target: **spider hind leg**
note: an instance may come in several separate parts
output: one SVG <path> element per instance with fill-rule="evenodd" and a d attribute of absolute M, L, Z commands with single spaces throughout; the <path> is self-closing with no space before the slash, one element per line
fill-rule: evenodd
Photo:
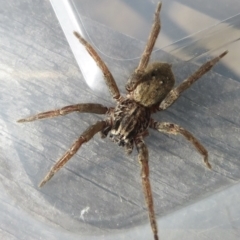
<path fill-rule="evenodd" d="M 196 71 L 195 72 L 176 87 L 170 91 L 163 101 L 160 103 L 159 107 L 159 111 L 166 109 L 172 105 L 180 96 L 182 92 L 191 87 L 192 84 L 194 83 L 206 73 L 212 69 L 219 60 L 225 56 L 228 52 L 229 51 L 224 51 L 223 53 L 209 61 L 205 63 Z"/>
<path fill-rule="evenodd" d="M 133 91 L 136 87 L 139 82 L 140 81 L 141 81 L 143 74 L 147 66 L 153 49 L 158 36 L 161 28 L 160 17 L 160 12 L 162 4 L 163 3 L 159 2 L 156 9 L 155 13 L 154 22 L 152 26 L 150 34 L 143 53 L 140 60 L 138 67 L 137 67 L 132 75 L 128 80 L 125 88 L 126 88 L 127 91 Z"/>
<path fill-rule="evenodd" d="M 92 46 L 77 32 L 73 32 L 73 33 L 79 41 L 86 49 L 91 56 L 95 61 L 98 66 L 101 70 L 103 74 L 105 82 L 108 88 L 110 93 L 115 100 L 119 101 L 121 96 L 117 85 L 114 79 L 114 78 L 106 65 L 98 54 Z"/>

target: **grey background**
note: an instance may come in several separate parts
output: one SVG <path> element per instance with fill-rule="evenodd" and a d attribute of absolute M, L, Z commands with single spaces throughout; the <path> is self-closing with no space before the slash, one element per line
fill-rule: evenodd
<path fill-rule="evenodd" d="M 136 151 L 130 156 L 125 156 L 122 149 L 111 143 L 109 139 L 103 140 L 97 136 L 82 148 L 74 158 L 40 191 L 37 187 L 38 183 L 51 166 L 56 161 L 87 126 L 101 117 L 92 115 L 76 113 L 63 117 L 25 124 L 17 124 L 15 120 L 31 114 L 79 102 L 99 102 L 110 107 L 114 104 L 106 90 L 95 91 L 90 88 L 82 76 L 49 1 L 1 1 L 0 26 L 0 107 L 1 111 L 0 154 L 0 239 L 107 239 L 152 238 L 143 199 Z M 145 140 L 149 147 L 151 174 L 156 210 L 159 217 L 159 227 L 161 239 L 179 239 L 179 235 L 186 239 L 239 239 L 239 187 L 228 188 L 238 183 L 240 178 L 239 147 L 240 88 L 238 74 L 233 75 L 231 62 L 238 63 L 236 44 L 226 46 L 230 51 L 225 60 L 220 63 L 216 69 L 204 77 L 182 96 L 177 103 L 165 112 L 153 116 L 160 121 L 169 121 L 180 124 L 198 137 L 208 150 L 214 171 L 208 171 L 204 166 L 198 153 L 181 137 L 166 136 L 154 132 Z M 102 55 L 112 72 L 122 92 L 124 92 L 124 83 L 128 75 L 136 66 L 138 59 L 123 61 L 126 55 L 137 57 L 145 45 L 140 36 L 124 36 L 108 26 L 99 23 L 85 14 L 82 18 L 85 29 L 101 51 Z M 164 52 L 155 52 L 153 58 L 171 62 L 178 83 L 196 69 L 195 64 L 182 61 Z M 220 76 L 217 69 L 225 69 L 225 76 Z M 236 13 L 236 4 L 229 15 Z M 209 54 L 198 61 L 205 61 Z M 219 4 L 219 9 L 224 9 L 224 5 Z M 155 3 L 150 2 L 153 11 Z M 165 13 L 163 4 L 163 23 Z"/>

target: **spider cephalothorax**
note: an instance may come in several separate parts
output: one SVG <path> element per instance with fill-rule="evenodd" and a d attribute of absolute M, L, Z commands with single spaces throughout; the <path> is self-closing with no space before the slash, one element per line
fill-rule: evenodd
<path fill-rule="evenodd" d="M 127 97 L 122 100 L 117 104 L 116 108 L 112 110 L 112 114 L 110 116 L 110 121 L 112 121 L 112 127 L 110 133 L 110 138 L 115 142 L 119 144 L 119 146 L 124 146 L 128 155 L 132 152 L 134 140 L 139 134 L 143 134 L 147 129 L 149 125 L 151 113 L 150 109 L 143 106 L 139 104 L 135 101 Z"/>
<path fill-rule="evenodd" d="M 146 203 L 148 208 L 149 217 L 154 239 L 159 240 L 156 219 L 154 211 L 152 192 L 149 178 L 148 155 L 148 150 L 144 142 L 144 137 L 148 135 L 148 127 L 161 132 L 172 134 L 180 134 L 193 144 L 196 149 L 203 157 L 204 162 L 208 168 L 211 168 L 208 158 L 208 152 L 198 140 L 188 131 L 176 124 L 167 122 L 158 122 L 151 118 L 151 113 L 163 110 L 169 107 L 176 101 L 183 91 L 188 88 L 204 74 L 212 68 L 221 58 L 227 54 L 227 50 L 215 58 L 202 65 L 198 70 L 185 80 L 178 86 L 174 88 L 174 76 L 171 70 L 171 65 L 159 62 L 148 64 L 152 50 L 160 30 L 160 21 L 159 17 L 161 6 L 160 2 L 156 8 L 154 23 L 147 43 L 138 66 L 128 80 L 126 86 L 127 94 L 125 97 L 120 95 L 118 88 L 110 71 L 97 53 L 89 43 L 78 33 L 74 32 L 75 35 L 93 58 L 102 71 L 107 85 L 114 100 L 116 100 L 116 107 L 106 107 L 96 103 L 77 104 L 64 107 L 59 109 L 41 113 L 34 116 L 19 120 L 18 122 L 27 122 L 45 118 L 54 117 L 61 115 L 65 115 L 75 111 L 82 112 L 86 112 L 106 115 L 105 119 L 97 122 L 91 126 L 84 132 L 80 136 L 50 170 L 39 185 L 41 187 L 54 176 L 55 173 L 61 169 L 78 150 L 82 144 L 88 142 L 96 133 L 100 132 L 102 137 L 109 135 L 112 140 L 119 145 L 125 147 L 126 153 L 131 153 L 134 146 L 136 146 L 138 153 L 138 157 L 141 167 L 141 171 L 142 185 Z"/>

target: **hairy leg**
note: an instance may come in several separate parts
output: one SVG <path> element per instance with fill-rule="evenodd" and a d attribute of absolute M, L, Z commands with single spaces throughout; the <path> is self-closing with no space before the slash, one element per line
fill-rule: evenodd
<path fill-rule="evenodd" d="M 198 152 L 203 156 L 204 162 L 209 169 L 211 169 L 211 166 L 209 162 L 208 161 L 208 153 L 207 151 L 199 141 L 188 131 L 178 125 L 172 123 L 164 122 L 157 122 L 153 120 L 152 120 L 150 124 L 150 127 L 160 132 L 177 135 L 178 134 L 180 134 L 185 137 L 188 141 L 192 143 Z"/>
<path fill-rule="evenodd" d="M 155 14 L 154 23 L 153 23 L 151 31 L 145 48 L 140 60 L 139 64 L 136 70 L 136 72 L 141 72 L 147 67 L 152 51 L 158 36 L 160 31 L 161 26 L 160 23 L 160 19 L 159 17 L 162 3 L 160 2 L 159 1 Z"/>
<path fill-rule="evenodd" d="M 85 104 L 78 104 L 66 106 L 60 109 L 53 110 L 45 112 L 44 112 L 31 116 L 30 117 L 18 120 L 17 122 L 21 123 L 24 122 L 28 122 L 38 120 L 40 119 L 51 118 L 58 116 L 62 116 L 73 112 L 75 111 L 89 113 L 102 114 L 106 114 L 108 110 L 108 108 L 100 104 L 87 103 Z"/>
<path fill-rule="evenodd" d="M 189 77 L 183 81 L 180 85 L 175 88 L 171 90 L 164 100 L 160 103 L 159 108 L 159 110 L 163 110 L 169 107 L 170 106 L 178 99 L 182 92 L 186 90 L 187 89 L 202 76 L 207 72 L 222 58 L 229 52 L 227 51 L 225 51 L 217 57 L 209 61 L 204 64 L 194 73 Z"/>
<path fill-rule="evenodd" d="M 158 232 L 155 214 L 154 210 L 154 206 L 152 192 L 149 177 L 149 173 L 148 158 L 149 158 L 148 154 L 148 150 L 143 140 L 140 138 L 135 141 L 136 146 L 138 151 L 138 159 L 141 166 L 141 171 L 142 185 L 146 204 L 147 204 L 150 222 L 154 237 L 154 240 L 158 240 Z"/>
<path fill-rule="evenodd" d="M 154 23 L 153 23 L 152 27 L 146 46 L 142 55 L 138 66 L 135 70 L 131 77 L 129 79 L 126 85 L 126 89 L 129 91 L 130 91 L 134 90 L 137 85 L 137 84 L 141 79 L 143 73 L 148 64 L 151 54 L 157 38 L 159 34 L 161 26 L 159 17 L 161 8 L 161 2 L 159 2 L 155 13 Z"/>
<path fill-rule="evenodd" d="M 117 100 L 120 98 L 120 93 L 115 81 L 111 73 L 106 65 L 95 50 L 94 49 L 78 32 L 74 32 L 74 34 L 78 39 L 83 46 L 84 44 L 84 46 L 88 52 L 92 57 L 95 61 L 98 66 L 102 71 L 105 81 L 106 84 L 113 98 Z"/>
<path fill-rule="evenodd" d="M 98 121 L 98 122 L 91 126 L 84 132 L 82 134 L 72 145 L 68 151 L 66 151 L 64 155 L 55 163 L 47 174 L 40 183 L 39 186 L 40 187 L 41 187 L 53 177 L 55 173 L 59 171 L 71 158 L 78 151 L 82 144 L 88 142 L 94 135 L 100 131 L 105 127 L 106 127 L 106 122 L 104 121 Z"/>

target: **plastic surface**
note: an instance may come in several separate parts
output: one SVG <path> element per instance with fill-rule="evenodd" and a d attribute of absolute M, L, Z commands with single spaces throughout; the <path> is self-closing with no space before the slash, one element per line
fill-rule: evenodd
<path fill-rule="evenodd" d="M 101 91 L 105 84 L 100 84 L 101 72 L 96 70 L 94 62 L 86 55 L 85 50 L 77 41 L 72 34 L 73 30 L 78 31 L 99 51 L 106 60 L 116 60 L 120 61 L 124 60 L 135 67 L 141 54 L 148 37 L 149 32 L 152 24 L 153 16 L 156 7 L 157 1 L 153 3 L 148 2 L 128 1 L 77 1 L 72 0 L 70 1 L 63 1 L 64 4 L 53 4 L 58 16 L 61 24 L 86 81 L 90 87 L 96 91 Z M 218 7 L 218 12 L 215 8 L 216 1 L 212 0 L 206 5 L 202 5 L 200 0 L 192 2 L 188 1 L 177 2 L 173 1 L 163 2 L 163 9 L 161 12 L 161 22 L 162 26 L 160 35 L 155 45 L 156 49 L 161 49 L 165 52 L 169 53 L 181 60 L 188 61 L 194 59 L 194 62 L 200 63 L 204 61 L 199 59 L 202 55 L 210 52 L 212 56 L 216 55 L 215 51 L 227 46 L 232 55 L 224 59 L 224 63 L 228 62 L 228 68 L 227 77 L 231 77 L 239 80 L 240 70 L 239 72 L 237 61 L 232 61 L 238 58 L 238 52 L 233 50 L 239 48 L 239 33 L 240 17 L 238 7 L 239 3 L 233 1 L 231 4 L 223 4 Z M 143 46 L 132 47 L 131 42 L 135 39 L 141 41 Z M 124 41 L 122 36 L 118 34 L 119 32 L 129 36 L 128 40 Z M 62 17 L 63 13 L 67 13 L 69 21 Z M 222 70 L 219 69 L 214 72 L 226 73 L 226 69 Z M 159 53 L 156 57 L 159 61 Z M 133 70 L 129 66 L 128 70 Z"/>
<path fill-rule="evenodd" d="M 37 184 L 57 159 L 63 154 L 82 131 L 102 116 L 88 114 L 73 114 L 63 117 L 19 125 L 15 121 L 19 118 L 63 106 L 80 102 L 97 102 L 109 106 L 114 104 L 102 80 L 101 73 L 87 55 L 83 55 L 84 49 L 72 35 L 73 30 L 81 31 L 92 44 L 99 50 L 102 57 L 111 70 L 122 93 L 127 78 L 136 65 L 144 47 L 151 25 L 156 2 L 131 3 L 114 1 L 121 16 L 144 16 L 147 8 L 148 19 L 145 27 L 137 18 L 135 26 L 141 36 L 134 32 L 132 26 L 126 36 L 111 26 L 88 14 L 98 10 L 106 19 L 113 14 L 113 18 L 109 18 L 109 23 L 113 24 L 113 19 L 118 19 L 107 1 L 79 1 L 79 12 L 74 10 L 74 2 L 64 1 L 60 2 L 52 0 L 52 4 L 83 73 L 84 78 L 79 78 L 77 68 L 71 61 L 71 56 L 68 52 L 60 51 L 63 40 L 50 32 L 46 35 L 49 39 L 36 46 L 40 53 L 26 56 L 31 67 L 27 68 L 21 61 L 17 64 L 12 64 L 10 55 L 6 55 L 3 59 L 7 66 L 14 66 L 17 70 L 13 80 L 10 74 L 4 74 L 1 89 L 2 102 L 1 133 L 2 142 L 1 161 L 1 228 L 10 234 L 15 225 L 15 235 L 22 239 L 132 239 L 152 239 L 151 233 L 141 187 L 136 151 L 130 156 L 126 156 L 123 150 L 107 139 L 100 139 L 98 135 L 81 149 L 61 171 L 41 190 L 37 189 Z M 157 46 L 164 50 L 154 52 L 152 59 L 171 62 L 178 84 L 198 67 L 194 61 L 198 60 L 198 64 L 226 49 L 230 51 L 226 58 L 185 93 L 170 109 L 154 116 L 156 120 L 174 122 L 189 130 L 205 145 L 209 152 L 209 158 L 213 166 L 212 172 L 206 169 L 200 156 L 184 138 L 164 135 L 151 131 L 145 142 L 149 145 L 151 177 L 158 220 L 160 239 L 239 239 L 239 188 L 240 170 L 239 148 L 240 136 L 240 96 L 239 69 L 234 68 L 239 61 L 237 42 L 239 31 L 239 17 L 232 28 L 236 35 L 215 49 L 204 46 L 179 54 L 168 45 L 184 37 L 225 19 L 237 15 L 239 2 L 218 4 L 218 11 L 211 0 L 205 10 L 200 8 L 200 2 L 196 1 L 195 11 L 206 15 L 213 20 L 189 31 L 186 25 L 195 15 L 185 11 L 193 8 L 187 0 L 179 3 L 169 1 L 163 4 L 161 13 L 162 29 Z M 188 18 L 183 25 L 179 24 L 182 15 Z M 16 45 L 12 51 L 24 55 Z M 203 57 L 192 59 L 194 52 Z M 124 27 L 134 21 L 126 20 Z M 222 29 L 230 29 L 226 22 Z M 27 233 L 22 230 L 31 225 Z M 40 63 L 43 70 L 37 73 Z M 49 49 L 41 48 L 41 44 L 49 47 Z M 182 49 L 182 44 L 173 49 Z M 177 29 L 183 29 L 181 35 Z M 221 36 L 226 36 L 224 30 Z M 187 46 L 192 46 L 187 40 Z M 129 9 L 129 15 L 125 9 Z"/>

